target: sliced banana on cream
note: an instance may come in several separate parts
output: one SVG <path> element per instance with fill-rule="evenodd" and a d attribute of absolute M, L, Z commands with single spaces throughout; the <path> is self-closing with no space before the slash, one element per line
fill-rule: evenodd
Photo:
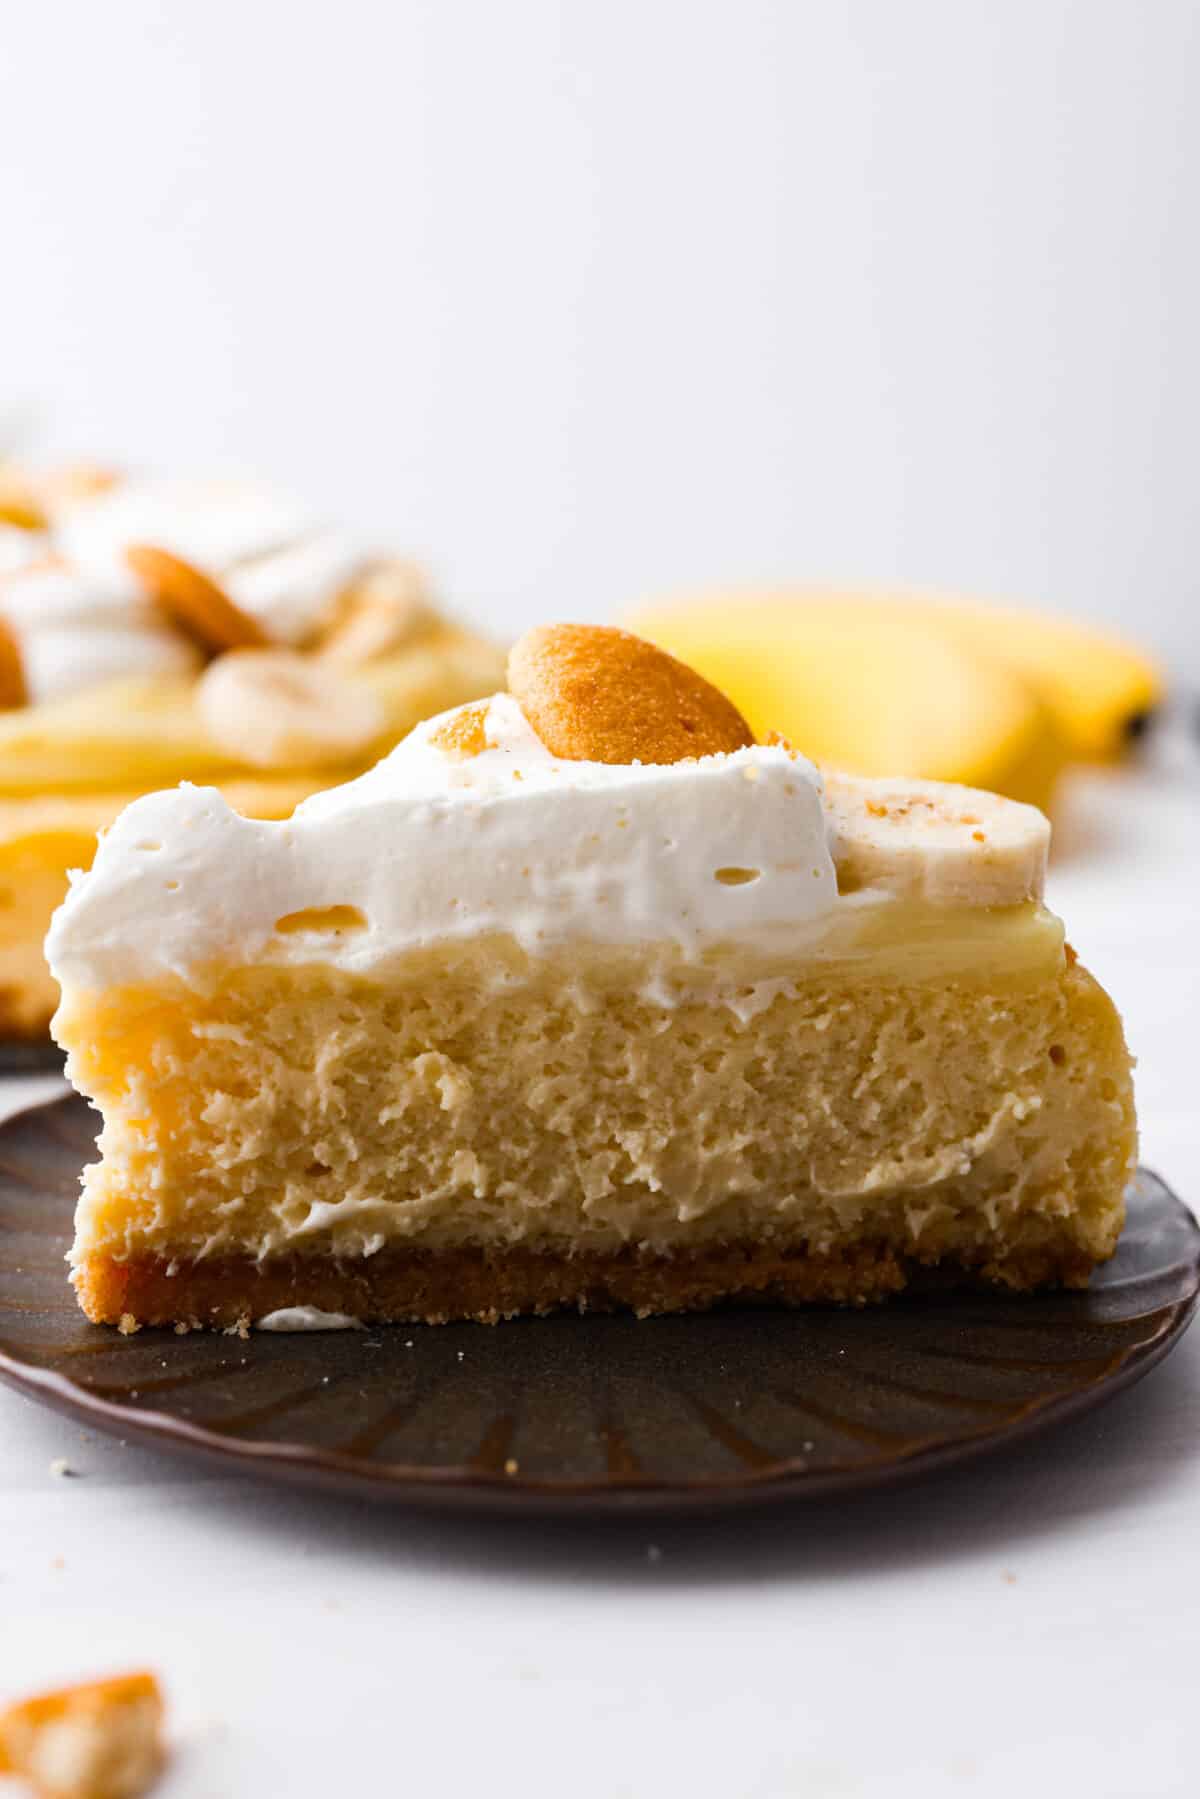
<path fill-rule="evenodd" d="M 416 564 L 394 557 L 367 569 L 342 593 L 337 617 L 317 653 L 326 661 L 348 667 L 360 666 L 407 647 L 429 632 L 437 621 L 425 575 Z"/>
<path fill-rule="evenodd" d="M 1037 808 L 985 792 L 944 783 L 860 777 L 824 770 L 824 803 L 841 893 L 868 888 L 936 905 L 1013 906 L 1041 899 L 1050 833 L 1049 822 Z"/>
<path fill-rule="evenodd" d="M 366 753 L 383 732 L 387 722 L 381 703 L 369 688 L 290 649 L 233 651 L 214 660 L 201 678 L 196 696 L 201 718 L 216 744 L 226 753 L 256 768 L 319 767 L 350 762 Z"/>

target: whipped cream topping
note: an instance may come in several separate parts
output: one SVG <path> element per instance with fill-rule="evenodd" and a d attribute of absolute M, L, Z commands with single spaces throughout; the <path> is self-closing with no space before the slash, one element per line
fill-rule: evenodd
<path fill-rule="evenodd" d="M 684 956 L 698 956 L 707 945 L 799 929 L 818 932 L 839 902 L 818 771 L 783 748 L 763 746 L 667 766 L 618 766 L 556 759 L 536 736 L 515 699 L 504 693 L 483 703 L 485 748 L 471 756 L 444 746 L 449 713 L 425 723 L 364 777 L 306 800 L 288 822 L 253 822 L 234 813 L 216 790 L 185 786 L 133 802 L 103 837 L 91 872 L 77 879 L 52 924 L 46 951 L 58 980 L 88 988 L 198 974 L 231 961 L 321 962 L 364 973 L 409 950 L 496 933 L 508 934 L 533 955 L 579 939 L 605 944 L 674 943 Z"/>
<path fill-rule="evenodd" d="M 49 539 L 46 533 L 27 529 L 0 521 L 0 577 L 6 576 L 46 556 L 49 548 Z"/>
<path fill-rule="evenodd" d="M 242 611 L 258 619 L 274 642 L 300 645 L 327 621 L 338 597 L 370 561 L 362 540 L 344 531 L 326 528 L 247 562 L 225 573 L 223 588 Z"/>
<path fill-rule="evenodd" d="M 60 522 L 59 539 L 63 552 L 81 567 L 104 575 L 124 566 L 124 550 L 131 543 L 154 544 L 207 571 L 220 571 L 243 559 L 292 542 L 312 529 L 315 521 L 294 498 L 252 483 L 232 480 L 146 479 L 123 482 L 70 508 Z"/>
<path fill-rule="evenodd" d="M 365 1329 L 361 1320 L 347 1314 L 325 1311 L 315 1307 L 306 1305 L 279 1308 L 254 1320 L 254 1328 L 260 1331 L 284 1333 L 293 1333 Z"/>
<path fill-rule="evenodd" d="M 187 674 L 198 668 L 202 658 L 192 643 L 173 628 L 128 570 L 103 578 L 89 577 L 65 565 L 44 561 L 13 574 L 0 585 L 0 615 L 17 641 L 28 698 L 34 703 L 60 699 L 100 681 L 125 677 Z"/>
<path fill-rule="evenodd" d="M 344 531 L 331 529 L 293 497 L 246 481 L 132 480 L 72 506 L 59 524 L 58 541 L 64 553 L 81 571 L 104 583 L 128 573 L 124 555 L 130 544 L 152 545 L 208 573 L 242 609 L 257 619 L 275 643 L 299 644 L 323 622 L 339 592 L 370 559 L 370 547 Z"/>

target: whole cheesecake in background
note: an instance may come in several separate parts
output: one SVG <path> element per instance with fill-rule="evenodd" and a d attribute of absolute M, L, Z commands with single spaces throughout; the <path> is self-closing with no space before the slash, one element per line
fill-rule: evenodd
<path fill-rule="evenodd" d="M 493 688 L 503 664 L 498 650 L 440 615 L 420 570 L 275 491 L 244 482 L 122 479 L 96 468 L 0 475 L 0 908 L 0 1039 L 45 1037 L 57 997 L 41 948 L 52 912 L 66 892 L 68 869 L 90 864 L 97 834 L 137 795 L 187 778 L 212 781 L 236 810 L 258 818 L 285 818 L 303 797 L 364 770 L 423 716 Z"/>
<path fill-rule="evenodd" d="M 363 778 L 307 801 L 283 824 L 241 818 L 214 789 L 189 787 L 139 800 L 117 820 L 55 918 L 47 949 L 64 997 L 54 1025 L 74 1083 L 102 1109 L 101 1160 L 85 1172 L 71 1263 L 82 1309 L 97 1322 L 237 1327 L 295 1306 L 366 1320 L 494 1318 L 561 1306 L 677 1310 L 726 1300 L 869 1302 L 925 1280 L 1080 1285 L 1116 1245 L 1136 1139 L 1128 1057 L 1113 1004 L 1074 958 L 1041 898 L 1049 825 L 1033 808 L 964 788 L 823 774 L 783 742 L 758 743 L 731 702 L 676 660 L 621 631 L 561 625 L 529 634 L 510 656 L 510 691 L 432 718 Z"/>

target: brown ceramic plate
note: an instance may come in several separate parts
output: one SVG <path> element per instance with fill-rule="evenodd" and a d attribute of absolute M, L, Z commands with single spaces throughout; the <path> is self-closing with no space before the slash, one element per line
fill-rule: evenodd
<path fill-rule="evenodd" d="M 64 1053 L 47 1037 L 43 1039 L 25 1040 L 0 1040 L 0 1074 L 61 1072 L 64 1064 Z"/>
<path fill-rule="evenodd" d="M 1151 1173 L 1136 1176 L 1121 1250 L 1085 1293 L 1008 1298 L 973 1293 L 907 1300 L 865 1311 L 737 1309 L 662 1319 L 564 1316 L 499 1325 L 399 1326 L 362 1332 L 236 1337 L 148 1330 L 131 1337 L 88 1324 L 77 1310 L 63 1264 L 80 1167 L 92 1150 L 96 1116 L 74 1095 L 24 1112 L 0 1126 L 0 1375 L 33 1396 L 110 1430 L 280 1480 L 411 1504 L 570 1513 L 713 1509 L 755 1498 L 829 1495 L 921 1472 L 1018 1440 L 1109 1398 L 1158 1362 L 1186 1329 L 1200 1291 L 1200 1230 L 1185 1206 Z"/>

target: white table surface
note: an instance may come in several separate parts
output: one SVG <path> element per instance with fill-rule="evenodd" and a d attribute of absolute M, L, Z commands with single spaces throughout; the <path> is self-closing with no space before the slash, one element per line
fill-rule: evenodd
<path fill-rule="evenodd" d="M 283 1492 L 105 1439 L 0 1387 L 0 1694 L 130 1663 L 154 1665 L 169 1686 L 176 1753 L 163 1799 L 384 1793 L 763 1796 L 1087 1794 L 1092 1799 L 1193 1795 L 1200 1624 L 1200 1329 L 1157 1371 L 1107 1408 L 1015 1453 L 887 1495 L 704 1523 L 571 1527 L 429 1518 Z M 1200 951 L 1200 778 L 1089 777 L 1074 788 L 1051 890 L 1077 948 L 1116 994 L 1138 1055 L 1144 1158 L 1195 1203 L 1200 1197 Z M 5 1109 L 56 1088 L 54 1080 L 3 1083 Z M 60 1456 L 80 1471 L 75 1480 L 51 1474 Z"/>

